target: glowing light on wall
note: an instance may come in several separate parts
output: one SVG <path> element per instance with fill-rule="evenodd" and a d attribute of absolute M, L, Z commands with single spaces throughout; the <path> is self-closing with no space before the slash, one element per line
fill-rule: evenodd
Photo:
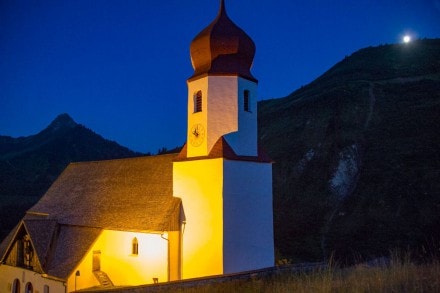
<path fill-rule="evenodd" d="M 183 162 L 175 162 L 173 167 L 174 195 L 183 198 L 186 221 L 185 229 L 183 233 L 183 279 L 190 278 L 221 274 L 223 273 L 223 203 L 222 199 L 223 181 L 223 159 L 214 159 L 210 160 L 202 160 Z"/>
<path fill-rule="evenodd" d="M 157 278 L 159 282 L 164 282 L 168 281 L 168 240 L 162 238 L 160 234 L 153 234 L 105 230 L 91 248 L 82 262 L 74 271 L 81 271 L 81 276 L 76 278 L 76 286 L 78 290 L 80 289 L 99 285 L 93 273 L 93 252 L 99 251 L 100 270 L 106 273 L 114 284 L 118 286 L 148 284 L 153 282 L 153 278 Z M 73 288 L 75 281 L 75 274 L 74 272 L 68 281 L 69 288 Z M 138 254 L 133 254 L 133 239 L 137 238 L 138 248 Z"/>

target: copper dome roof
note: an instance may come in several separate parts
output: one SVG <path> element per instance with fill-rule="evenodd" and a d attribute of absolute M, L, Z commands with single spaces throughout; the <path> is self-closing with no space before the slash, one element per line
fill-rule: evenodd
<path fill-rule="evenodd" d="M 198 34 L 191 43 L 190 50 L 192 64 L 195 72 L 190 80 L 206 74 L 213 75 L 237 75 L 251 80 L 256 81 L 250 71 L 255 54 L 255 45 L 251 38 L 228 17 L 225 8 L 224 0 L 221 0 L 220 10 L 217 16 L 212 23 Z"/>

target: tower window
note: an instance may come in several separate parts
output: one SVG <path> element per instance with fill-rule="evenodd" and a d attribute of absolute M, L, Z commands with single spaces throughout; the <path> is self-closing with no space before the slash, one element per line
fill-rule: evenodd
<path fill-rule="evenodd" d="M 250 105 L 250 92 L 249 90 L 245 90 L 244 93 L 244 111 L 251 112 Z"/>
<path fill-rule="evenodd" d="M 132 255 L 138 255 L 138 241 L 136 237 L 134 239 L 133 237 L 132 244 Z"/>
<path fill-rule="evenodd" d="M 197 91 L 194 95 L 194 113 L 201 112 L 202 110 L 202 91 Z"/>

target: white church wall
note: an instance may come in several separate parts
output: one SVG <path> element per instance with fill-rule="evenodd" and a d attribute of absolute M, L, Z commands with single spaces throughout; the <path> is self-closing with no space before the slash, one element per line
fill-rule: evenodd
<path fill-rule="evenodd" d="M 65 293 L 66 289 L 63 281 L 55 280 L 44 277 L 40 274 L 33 271 L 22 268 L 5 265 L 0 265 L 0 293 L 8 293 L 13 292 L 12 290 L 15 279 L 18 279 L 20 284 L 20 292 L 24 292 L 25 288 L 28 283 L 32 284 L 33 292 L 39 292 L 44 293 L 47 287 L 51 293 Z"/>
<path fill-rule="evenodd" d="M 237 103 L 238 83 L 237 77 L 233 76 L 209 76 L 208 79 L 209 84 L 208 91 L 208 123 L 210 136 L 208 136 L 208 150 L 211 150 L 213 146 L 218 140 L 218 139 L 224 135 L 238 130 L 238 107 Z"/>
<path fill-rule="evenodd" d="M 188 141 L 187 152 L 187 157 L 205 156 L 208 152 L 208 146 L 206 138 L 204 140 L 202 144 L 194 148 L 190 143 L 192 134 L 191 131 L 191 126 L 198 124 L 202 124 L 207 130 L 207 106 L 206 97 L 207 99 L 208 86 L 207 77 L 188 82 L 188 106 L 187 110 L 188 120 L 187 143 Z M 202 112 L 194 112 L 195 107 L 194 102 L 194 96 L 198 90 L 202 92 Z"/>
<path fill-rule="evenodd" d="M 206 135 L 205 140 L 201 146 L 194 147 L 189 143 L 188 146 L 187 157 L 206 156 L 210 151 L 219 138 L 226 134 L 238 131 L 238 106 L 237 97 L 239 89 L 239 84 L 237 76 L 207 76 L 202 78 L 188 82 L 188 142 L 191 141 L 191 126 L 199 123 L 203 125 L 206 130 Z M 194 101 L 193 96 L 198 90 L 202 91 L 203 100 L 202 105 L 202 112 L 194 113 Z"/>
<path fill-rule="evenodd" d="M 225 137 L 226 139 L 237 155 L 248 156 L 258 156 L 257 127 L 257 102 L 258 96 L 256 83 L 243 78 L 238 78 L 238 90 L 236 94 L 238 97 L 238 128 L 236 132 L 229 133 Z M 244 102 L 244 94 L 245 90 L 249 91 L 249 111 L 245 111 Z"/>
<path fill-rule="evenodd" d="M 188 82 L 188 128 L 187 141 L 191 142 L 191 126 L 198 124 L 202 124 L 206 131 L 205 141 L 200 146 L 194 147 L 189 143 L 187 157 L 206 156 L 220 137 L 225 136 L 228 142 L 238 155 L 253 156 L 257 156 L 257 100 L 258 96 L 256 83 L 236 76 L 207 76 L 202 78 Z M 194 95 L 198 90 L 202 91 L 202 112 L 194 113 Z M 244 110 L 244 90 L 248 90 L 250 94 L 250 100 L 249 111 Z"/>
<path fill-rule="evenodd" d="M 272 164 L 268 163 L 262 163 L 224 160 L 224 245 L 223 249 L 224 253 L 224 273 L 231 273 L 273 266 L 274 262 L 273 219 L 272 186 Z"/>

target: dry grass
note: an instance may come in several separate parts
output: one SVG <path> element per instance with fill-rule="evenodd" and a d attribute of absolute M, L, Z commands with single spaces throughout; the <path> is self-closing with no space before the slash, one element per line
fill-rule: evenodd
<path fill-rule="evenodd" d="M 279 293 L 296 292 L 366 292 L 440 292 L 440 263 L 437 261 L 430 264 L 421 265 L 417 265 L 405 260 L 403 261 L 393 261 L 390 266 L 375 267 L 359 266 L 348 269 L 339 269 L 333 267 L 311 273 L 302 273 L 298 274 L 286 273 L 282 273 L 275 276 L 242 280 L 235 280 L 222 283 L 215 283 L 200 285 L 196 287 L 186 288 L 173 288 L 172 292 L 193 293 L 230 292 L 275 292 Z"/>
<path fill-rule="evenodd" d="M 345 293 L 378 292 L 394 292 L 398 293 L 405 292 L 440 292 L 440 261 L 436 260 L 425 264 L 416 264 L 410 260 L 409 254 L 400 258 L 396 252 L 392 256 L 390 261 L 373 265 L 359 265 L 348 268 L 341 268 L 332 264 L 310 272 L 293 272 L 291 268 L 263 271 L 251 275 L 247 274 L 218 278 L 208 278 L 195 281 L 191 280 L 173 283 L 165 283 L 154 286 L 144 286 L 106 290 L 106 292 L 155 293 L 171 292 L 176 293 L 227 293 L 231 292 L 248 293 L 258 292 L 295 293 L 322 293 L 341 292 Z M 96 291 L 83 291 L 87 292 L 98 292 Z"/>

